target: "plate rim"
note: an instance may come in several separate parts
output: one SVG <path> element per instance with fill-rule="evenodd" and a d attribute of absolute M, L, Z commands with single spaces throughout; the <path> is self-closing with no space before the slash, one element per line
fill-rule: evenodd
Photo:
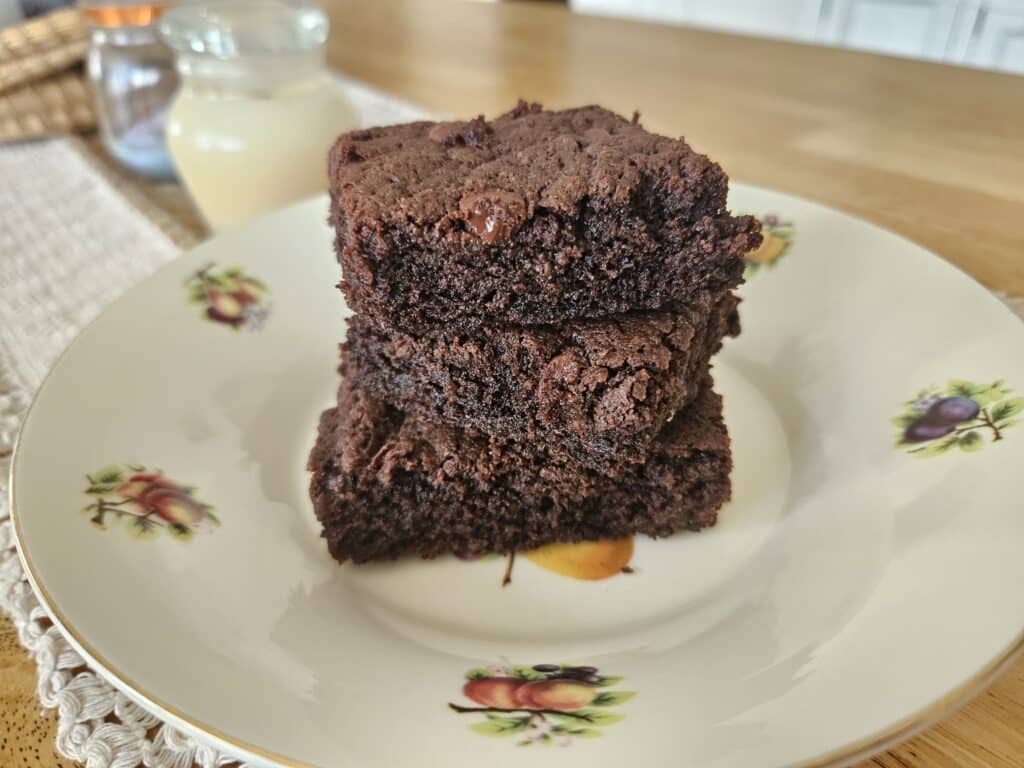
<path fill-rule="evenodd" d="M 326 768 L 316 764 L 290 758 L 228 734 L 184 713 L 143 688 L 119 670 L 71 625 L 42 582 L 24 545 L 16 500 L 16 474 L 24 430 L 48 382 L 68 353 L 105 313 L 109 312 L 140 285 L 159 279 L 161 274 L 195 252 L 250 228 L 287 215 L 292 211 L 325 200 L 327 195 L 319 194 L 228 229 L 182 252 L 127 289 L 84 325 L 57 357 L 40 382 L 21 421 L 12 451 L 8 471 L 8 512 L 17 553 L 25 576 L 41 606 L 72 647 L 101 678 L 127 697 L 151 713 L 223 750 L 283 768 Z M 1023 626 L 1007 646 L 984 664 L 971 676 L 935 700 L 878 731 L 801 762 L 786 765 L 790 768 L 839 768 L 884 751 L 915 736 L 961 708 L 983 692 L 1024 654 L 1024 630 Z M 986 300 L 994 302 L 1016 320 L 1016 315 L 983 284 L 955 263 L 912 239 L 843 209 L 798 195 L 764 186 L 737 181 L 736 185 L 755 192 L 780 195 L 852 220 L 858 224 L 881 232 L 925 253 L 982 290 Z"/>

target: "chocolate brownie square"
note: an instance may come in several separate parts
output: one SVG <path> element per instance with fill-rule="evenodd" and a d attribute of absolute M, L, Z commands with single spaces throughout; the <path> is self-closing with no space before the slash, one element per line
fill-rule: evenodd
<path fill-rule="evenodd" d="M 497 119 L 450 123 L 421 122 L 356 131 L 339 137 L 329 156 L 330 216 L 343 273 L 342 288 L 352 309 L 412 334 L 443 326 L 466 330 L 484 322 L 532 325 L 659 308 L 730 290 L 741 281 L 744 254 L 760 243 L 759 225 L 752 217 L 734 217 L 726 210 L 727 176 L 719 166 L 690 148 L 686 142 L 649 133 L 638 124 L 597 106 L 551 112 L 523 102 Z"/>
<path fill-rule="evenodd" d="M 696 530 L 715 524 L 718 509 L 730 497 L 731 444 L 723 421 L 721 400 L 708 386 L 685 411 L 678 414 L 658 437 L 647 463 L 631 465 L 619 478 L 592 470 L 548 451 L 544 445 L 517 443 L 472 431 L 436 425 L 411 418 L 344 379 L 337 406 L 321 416 L 317 442 L 309 461 L 312 500 L 331 554 L 340 561 L 362 562 L 411 554 L 431 557 L 450 552 L 462 556 L 536 548 L 547 543 L 617 538 L 641 533 L 660 538 L 684 529 Z"/>
<path fill-rule="evenodd" d="M 659 311 L 630 313 L 598 319 L 574 320 L 558 326 L 482 326 L 474 331 L 436 330 L 418 336 L 378 325 L 363 315 L 351 317 L 343 353 L 343 373 L 393 406 L 420 419 L 478 430 L 488 435 L 543 443 L 553 451 L 562 451 L 594 469 L 606 469 L 628 461 L 644 461 L 650 443 L 666 422 L 698 394 L 706 382 L 710 358 L 720 347 L 726 332 L 737 332 L 736 298 L 729 293 L 718 297 L 701 296 L 691 304 Z"/>

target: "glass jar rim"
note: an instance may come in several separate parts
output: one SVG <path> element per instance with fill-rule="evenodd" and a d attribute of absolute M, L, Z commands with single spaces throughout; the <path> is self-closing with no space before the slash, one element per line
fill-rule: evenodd
<path fill-rule="evenodd" d="M 313 3 L 282 0 L 216 0 L 212 2 L 181 5 L 170 9 L 160 18 L 159 27 L 164 42 L 176 53 L 225 61 L 253 56 L 304 54 L 323 48 L 330 25 L 325 13 Z"/>

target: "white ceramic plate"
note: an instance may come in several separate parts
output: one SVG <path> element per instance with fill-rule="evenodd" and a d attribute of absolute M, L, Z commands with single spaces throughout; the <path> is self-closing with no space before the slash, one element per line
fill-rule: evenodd
<path fill-rule="evenodd" d="M 319 411 L 332 403 L 344 309 L 322 199 L 299 205 L 216 239 L 177 260 L 119 300 L 80 336 L 47 379 L 25 423 L 12 472 L 17 537 L 27 571 L 56 622 L 97 669 L 125 692 L 174 723 L 258 764 L 373 768 L 644 765 L 764 767 L 845 762 L 925 725 L 986 683 L 1021 645 L 1024 625 L 1024 520 L 1020 493 L 1024 428 L 1014 423 L 1024 408 L 1024 326 L 982 288 L 939 259 L 905 240 L 834 211 L 777 193 L 734 185 L 733 208 L 766 216 L 774 237 L 743 291 L 744 333 L 719 356 L 716 373 L 735 447 L 734 497 L 715 529 L 661 541 L 637 540 L 630 573 L 592 581 L 568 578 L 520 557 L 510 586 L 500 587 L 503 560 L 419 562 L 341 568 L 327 556 L 307 500 L 305 464 Z M 562 665 L 597 668 L 559 682 Z M 907 429 L 920 442 L 896 445 Z"/>

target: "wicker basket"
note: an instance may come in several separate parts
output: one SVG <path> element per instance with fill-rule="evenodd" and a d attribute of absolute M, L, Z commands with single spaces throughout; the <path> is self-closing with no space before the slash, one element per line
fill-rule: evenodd
<path fill-rule="evenodd" d="M 89 32 L 81 15 L 76 10 L 62 10 L 17 26 L 0 30 L 0 141 L 15 141 L 90 130 L 96 126 L 96 116 L 80 65 L 89 48 Z"/>
<path fill-rule="evenodd" d="M 62 10 L 27 22 L 21 25 L 0 30 L 0 91 L 5 91 L 19 85 L 39 80 L 61 72 L 81 62 L 87 53 L 89 42 L 89 32 L 81 15 L 76 10 Z"/>
<path fill-rule="evenodd" d="M 17 141 L 91 130 L 96 127 L 96 118 L 91 95 L 81 74 L 71 71 L 0 93 L 0 142 Z"/>

